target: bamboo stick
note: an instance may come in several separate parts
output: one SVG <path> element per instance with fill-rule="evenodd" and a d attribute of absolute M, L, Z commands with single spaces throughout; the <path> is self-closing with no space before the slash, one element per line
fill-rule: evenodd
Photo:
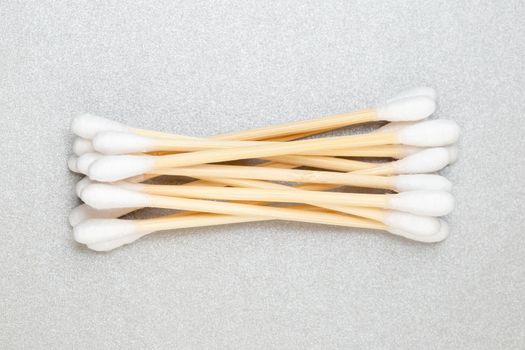
<path fill-rule="evenodd" d="M 172 155 L 155 157 L 153 168 L 158 169 L 187 166 L 210 163 L 229 161 L 242 159 L 271 157 L 304 152 L 311 150 L 328 149 L 338 149 L 352 147 L 361 147 L 391 144 L 395 143 L 398 136 L 394 133 L 384 133 L 382 134 L 372 134 L 356 135 L 287 142 L 266 144 L 258 146 L 252 146 L 228 149 L 216 149 Z"/>
<path fill-rule="evenodd" d="M 180 210 L 184 210 L 240 216 L 257 216 L 283 220 L 324 224 L 367 228 L 386 229 L 384 224 L 373 222 L 369 220 L 340 214 L 323 212 L 311 212 L 297 209 L 282 207 L 259 206 L 255 205 L 204 200 L 152 195 L 148 195 L 150 207 Z M 368 201 L 364 200 L 363 203 L 369 205 L 380 205 L 380 199 L 375 200 L 369 199 Z"/>
<path fill-rule="evenodd" d="M 365 109 L 359 111 L 323 117 L 311 120 L 305 120 L 278 125 L 224 134 L 213 136 L 212 138 L 220 140 L 262 140 L 272 138 L 277 138 L 290 135 L 311 134 L 327 131 L 343 127 L 377 120 L 377 114 L 374 109 Z M 162 133 L 150 130 L 135 128 L 131 128 L 132 132 L 139 135 L 169 138 L 172 138 L 172 135 L 168 133 Z"/>
<path fill-rule="evenodd" d="M 337 192 L 307 191 L 295 191 L 288 189 L 275 189 L 245 188 L 202 186 L 150 185 L 140 185 L 140 191 L 147 194 L 163 196 L 170 196 L 201 199 L 243 201 L 257 201 L 287 203 L 315 203 L 367 207 L 378 207 L 383 208 L 387 202 L 385 195 L 379 194 L 343 193 Z"/>
<path fill-rule="evenodd" d="M 220 214 L 191 214 L 193 215 L 179 216 L 171 215 L 157 218 L 133 221 L 139 226 L 141 230 L 148 231 L 157 231 L 196 227 L 210 226 L 249 222 L 268 221 L 275 219 L 258 216 L 240 216 Z M 318 212 L 323 214 L 323 218 L 328 214 L 330 215 L 330 220 L 337 220 L 337 226 L 353 227 L 384 230 L 387 228 L 386 225 L 367 219 L 361 219 L 347 215 L 338 215 L 336 219 L 331 213 L 325 213 L 313 210 L 305 206 L 297 206 L 285 209 L 292 210 L 300 210 L 309 214 Z"/>
<path fill-rule="evenodd" d="M 150 172 L 149 174 L 158 175 L 184 176 L 205 179 L 212 182 L 214 178 L 226 178 L 251 179 L 277 181 L 285 181 L 307 183 L 314 183 L 344 185 L 360 187 L 388 189 L 394 189 L 394 183 L 391 178 L 382 176 L 374 176 L 349 173 L 344 173 L 324 171 L 289 169 L 282 169 L 267 167 L 241 166 L 228 165 L 200 165 L 200 166 L 164 169 Z"/>

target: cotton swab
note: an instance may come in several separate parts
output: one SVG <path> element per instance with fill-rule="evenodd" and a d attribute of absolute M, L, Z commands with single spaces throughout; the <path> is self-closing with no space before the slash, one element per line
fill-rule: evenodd
<path fill-rule="evenodd" d="M 325 156 L 348 157 L 362 157 L 373 158 L 377 157 L 386 158 L 394 158 L 399 159 L 423 150 L 425 148 L 401 145 L 384 145 L 380 146 L 374 146 L 362 148 L 337 149 L 331 150 L 321 150 L 308 152 L 308 155 L 313 156 Z M 74 141 L 79 140 L 88 144 L 83 146 L 84 147 L 82 151 L 76 150 L 74 153 L 79 156 L 85 153 L 94 152 L 95 150 L 91 140 L 82 139 L 77 137 Z M 99 136 L 104 134 L 107 135 L 112 133 L 117 134 L 128 134 L 130 133 L 114 132 L 103 132 L 96 135 L 95 140 Z M 105 153 L 104 147 L 110 148 L 105 145 L 99 145 L 99 153 Z M 388 126 L 391 124 L 400 124 L 398 123 L 391 123 L 384 126 Z M 112 150 L 108 151 L 113 153 L 116 151 Z M 133 136 L 141 137 L 142 136 L 134 135 Z M 399 129 L 400 125 L 395 129 Z M 376 132 L 383 128 L 379 128 Z M 273 139 L 272 139 L 272 141 L 278 141 Z"/>
<path fill-rule="evenodd" d="M 406 188 L 410 182 L 414 183 L 413 187 L 420 186 L 424 188 L 430 187 L 449 188 L 449 183 L 442 181 L 442 177 L 422 174 L 399 176 L 385 176 L 350 173 L 343 173 L 324 171 L 289 169 L 267 168 L 248 166 L 222 165 L 204 165 L 195 167 L 181 168 L 174 168 L 156 172 L 153 174 L 160 175 L 168 175 L 183 176 L 195 178 L 212 180 L 216 178 L 243 179 L 252 179 L 272 181 L 282 181 L 306 183 L 331 184 L 342 186 L 348 186 L 385 189 L 394 190 L 401 190 L 398 186 L 402 183 L 403 188 Z"/>
<path fill-rule="evenodd" d="M 421 120 L 429 116 L 435 111 L 436 105 L 434 100 L 426 96 L 413 96 L 409 94 L 405 97 L 392 99 L 383 106 L 344 114 L 303 121 L 227 134 L 219 135 L 214 138 L 225 140 L 258 140 L 303 133 L 316 132 L 320 130 L 328 130 L 356 124 L 377 121 Z M 86 139 L 91 139 L 98 133 L 104 131 L 118 131 L 129 132 L 137 135 L 167 137 L 172 137 L 173 135 L 142 129 L 132 128 L 120 123 L 92 115 L 86 114 L 73 119 L 72 129 L 75 134 Z"/>
<path fill-rule="evenodd" d="M 323 183 L 340 183 L 330 180 L 346 178 L 344 174 L 332 172 L 321 172 L 301 170 L 285 170 L 247 166 L 223 165 L 199 165 L 191 167 L 181 167 L 149 171 L 148 174 L 159 175 L 185 176 L 199 178 L 211 178 L 215 177 L 232 178 L 252 178 L 262 180 L 285 181 Z M 440 170 L 455 160 L 457 152 L 452 148 L 438 147 L 440 148 L 430 148 L 400 160 L 384 164 L 364 163 L 371 165 L 361 170 L 345 169 L 351 171 L 355 174 L 385 175 L 404 174 L 430 173 Z M 281 177 L 272 174 L 285 174 L 297 174 L 297 177 L 282 175 Z M 345 160 L 341 160 L 343 165 Z M 320 168 L 324 165 L 319 164 Z"/>
<path fill-rule="evenodd" d="M 247 222 L 263 221 L 270 220 L 258 217 L 236 216 L 209 214 L 194 214 L 180 217 L 175 215 L 152 219 L 140 220 L 104 219 L 89 219 L 75 226 L 74 231 L 75 240 L 81 243 L 87 244 L 89 248 L 98 251 L 108 251 L 132 242 L 150 233 L 158 231 L 184 228 L 210 226 Z M 438 242 L 446 238 L 449 232 L 448 226 L 444 220 L 438 220 L 439 228 L 436 233 L 425 235 L 418 234 L 408 231 L 392 228 L 387 228 L 388 232 L 416 241 L 429 243 Z"/>
<path fill-rule="evenodd" d="M 157 229 L 144 230 L 141 226 L 146 225 L 152 225 L 144 222 L 120 220 L 122 219 L 91 219 L 75 227 L 75 238 L 78 242 L 87 244 L 88 248 L 97 251 L 108 251 L 130 243 L 150 233 L 163 230 L 171 230 L 184 228 L 221 225 L 244 222 L 265 221 L 257 218 L 228 216 L 208 214 L 202 214 L 197 217 L 192 218 L 188 217 L 180 218 L 175 218 L 167 223 L 165 219 L 163 225 Z M 428 243 L 433 243 L 441 241 L 447 237 L 449 232 L 447 223 L 443 220 L 439 220 L 440 228 L 436 233 L 428 235 L 420 235 L 398 229 L 389 229 L 387 232 L 416 241 Z M 104 232 L 112 232 L 111 239 L 105 237 Z M 157 219 L 149 219 L 152 221 Z"/>
<path fill-rule="evenodd" d="M 218 200 L 241 201 L 255 201 L 310 204 L 314 203 L 355 206 L 374 207 L 387 208 L 388 204 L 381 198 L 388 195 L 370 195 L 358 193 L 327 192 L 321 191 L 298 191 L 267 189 L 247 188 L 218 187 L 210 186 L 186 186 L 130 184 L 118 184 L 135 191 L 153 195 L 170 196 L 189 198 Z M 82 197 L 90 198 L 88 193 Z M 423 215 L 431 215 L 429 214 L 420 214 Z"/>
<path fill-rule="evenodd" d="M 103 184 L 91 184 L 84 189 L 81 197 L 85 203 L 97 209 L 106 209 L 136 207 L 147 207 L 206 212 L 231 215 L 263 215 L 285 220 L 288 214 L 291 221 L 301 221 L 301 216 L 297 213 L 279 214 L 275 212 L 287 209 L 281 207 L 277 208 L 264 206 L 222 202 L 152 195 L 132 191 L 118 186 Z M 438 216 L 447 215 L 453 208 L 454 200 L 451 194 L 445 191 L 412 191 L 395 194 L 346 194 L 346 205 L 389 209 L 408 212 L 418 215 Z M 279 194 L 273 193 L 276 200 L 280 199 Z M 296 192 L 291 190 L 288 196 L 293 196 Z M 302 197 L 303 201 L 312 202 Z M 320 192 L 320 194 L 328 194 L 328 192 Z"/>
<path fill-rule="evenodd" d="M 227 161 L 252 158 L 260 158 L 305 152 L 309 150 L 346 148 L 350 146 L 357 147 L 374 146 L 388 144 L 403 144 L 411 146 L 417 146 L 430 147 L 448 145 L 454 143 L 459 135 L 459 129 L 456 123 L 446 120 L 432 120 L 407 127 L 395 133 L 357 135 L 308 140 L 286 142 L 277 144 L 273 143 L 239 148 L 211 150 L 156 157 L 146 156 L 108 156 L 95 161 L 90 167 L 88 176 L 98 181 L 116 181 L 145 173 L 153 170 L 194 165 L 206 163 Z"/>
<path fill-rule="evenodd" d="M 436 107 L 435 101 L 427 97 L 420 96 L 396 99 L 382 106 L 370 109 L 328 117 L 321 118 L 307 121 L 290 123 L 279 126 L 273 126 L 248 131 L 243 134 L 242 139 L 247 140 L 254 140 L 318 130 L 330 129 L 334 129 L 346 126 L 369 122 L 380 121 L 420 120 L 426 118 L 434 112 Z"/>

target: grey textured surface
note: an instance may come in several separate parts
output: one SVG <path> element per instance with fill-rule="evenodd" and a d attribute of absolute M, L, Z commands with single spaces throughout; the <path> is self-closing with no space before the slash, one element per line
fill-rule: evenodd
<path fill-rule="evenodd" d="M 283 1 L 270 4 L 264 1 L 119 1 L 74 3 L 55 1 L 24 2 L 0 1 L 0 88 L 1 152 L 0 341 L 1 349 L 278 349 L 512 349 L 525 348 L 525 255 L 523 161 L 525 54 L 525 4 L 520 1 Z M 155 235 L 109 254 L 96 254 L 74 243 L 67 221 L 68 211 L 78 203 L 72 189 L 78 178 L 65 168 L 72 141 L 68 128 L 73 115 L 87 111 L 138 126 L 195 135 L 207 135 L 356 109 L 379 102 L 402 89 L 417 85 L 433 85 L 440 93 L 439 117 L 454 118 L 463 128 L 460 162 L 444 172 L 456 183 L 457 208 L 449 218 L 452 230 L 449 240 L 437 245 L 421 245 L 374 232 L 287 223 L 263 223 L 191 230 Z"/>

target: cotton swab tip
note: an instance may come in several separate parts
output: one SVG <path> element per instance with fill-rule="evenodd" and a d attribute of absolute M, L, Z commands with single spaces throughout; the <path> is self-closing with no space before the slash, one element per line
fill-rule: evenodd
<path fill-rule="evenodd" d="M 452 164 L 456 162 L 459 156 L 459 150 L 457 146 L 456 145 L 452 145 L 452 146 L 447 147 L 447 149 L 449 153 L 449 164 Z"/>
<path fill-rule="evenodd" d="M 79 181 L 77 183 L 75 186 L 75 192 L 80 199 L 81 195 L 81 194 L 84 188 L 93 182 L 91 180 L 88 176 L 85 177 Z"/>
<path fill-rule="evenodd" d="M 73 152 L 78 156 L 80 156 L 86 153 L 93 152 L 94 150 L 91 141 L 80 137 L 78 137 L 74 139 L 73 146 Z"/>
<path fill-rule="evenodd" d="M 436 147 L 434 148 L 428 148 L 399 160 L 392 163 L 396 173 L 401 174 L 429 173 L 441 170 L 449 164 L 450 164 L 450 153 L 448 149 L 443 147 Z"/>
<path fill-rule="evenodd" d="M 112 182 L 143 174 L 148 171 L 153 170 L 154 164 L 154 157 L 146 156 L 141 156 L 122 155 L 118 156 L 106 156 L 99 159 L 89 166 L 89 176 L 94 180 L 104 182 Z"/>
<path fill-rule="evenodd" d="M 84 221 L 88 219 L 101 218 L 117 218 L 127 214 L 140 208 L 126 208 L 108 209 L 102 210 L 96 209 L 91 207 L 86 204 L 81 204 L 73 209 L 70 213 L 69 218 L 69 222 L 73 227 Z"/>
<path fill-rule="evenodd" d="M 79 170 L 77 166 L 78 157 L 74 156 L 70 156 L 67 161 L 68 167 L 70 171 L 77 173 L 79 173 Z"/>
<path fill-rule="evenodd" d="M 97 134 L 93 140 L 93 147 L 99 152 L 110 155 L 114 155 L 130 153 L 148 152 L 154 150 L 155 140 L 147 137 L 137 135 L 127 132 L 106 131 Z"/>
<path fill-rule="evenodd" d="M 445 220 L 441 219 L 440 220 L 440 225 L 441 223 L 440 229 L 436 235 L 433 235 L 434 242 L 438 242 L 443 240 L 447 238 L 449 235 L 450 229 L 448 224 Z"/>
<path fill-rule="evenodd" d="M 138 233 L 136 234 L 127 235 L 121 238 L 93 243 L 87 245 L 88 248 L 95 251 L 102 252 L 109 251 L 125 245 L 134 242 L 142 237 L 148 233 Z"/>
<path fill-rule="evenodd" d="M 437 232 L 433 234 L 427 235 L 418 234 L 414 232 L 408 230 L 406 231 L 399 229 L 392 228 L 388 230 L 390 233 L 410 239 L 415 241 L 427 243 L 436 243 L 442 241 L 448 237 L 449 233 L 449 227 L 447 223 L 443 220 L 439 219 L 440 228 Z"/>
<path fill-rule="evenodd" d="M 98 209 L 132 208 L 137 207 L 147 207 L 150 203 L 148 195 L 123 188 L 119 186 L 115 186 L 106 184 L 90 184 L 84 188 L 81 195 L 81 199 L 87 204 L 92 207 Z"/>
<path fill-rule="evenodd" d="M 439 191 L 445 191 L 450 192 L 452 188 L 452 183 L 446 178 L 442 176 L 433 174 L 416 174 L 412 175 L 398 175 L 393 178 L 394 182 L 394 188 L 397 192 L 416 191 L 424 190 Z"/>
<path fill-rule="evenodd" d="M 389 196 L 389 202 L 386 206 L 390 209 L 406 212 L 418 215 L 441 216 L 449 214 L 452 210 L 454 206 L 454 198 L 449 192 L 441 191 L 410 191 L 408 192 L 403 192 Z"/>
<path fill-rule="evenodd" d="M 404 231 L 419 235 L 427 235 L 425 236 L 436 234 L 440 229 L 440 219 L 433 217 L 416 215 L 408 213 L 396 211 L 386 211 L 383 222 L 391 228 L 391 229 Z"/>
<path fill-rule="evenodd" d="M 460 131 L 458 124 L 451 120 L 439 119 L 437 120 L 431 120 L 418 123 L 405 127 L 397 132 L 399 143 L 411 146 L 428 147 L 436 147 L 450 145 L 454 143 L 458 140 Z"/>
<path fill-rule="evenodd" d="M 83 138 L 88 139 L 92 139 L 98 133 L 104 131 L 120 131 L 124 132 L 129 131 L 130 128 L 123 124 L 106 118 L 89 114 L 84 114 L 75 117 L 72 122 L 71 127 L 73 133 Z"/>
<path fill-rule="evenodd" d="M 107 241 L 121 238 L 129 235 L 133 235 L 139 233 L 139 228 L 132 220 L 112 219 L 89 219 L 74 227 L 74 237 L 77 242 L 87 244 L 97 243 L 103 241 Z"/>
<path fill-rule="evenodd" d="M 433 114 L 436 109 L 436 102 L 430 98 L 422 96 L 417 96 L 413 97 L 408 97 L 395 100 L 387 103 L 376 110 L 378 120 L 393 121 L 395 122 L 400 121 L 415 121 L 424 119 Z"/>
<path fill-rule="evenodd" d="M 103 157 L 103 155 L 99 153 L 93 152 L 89 152 L 91 153 L 86 153 L 79 157 L 77 163 L 77 167 L 80 173 L 87 175 L 89 171 L 89 166 L 97 160 Z"/>
<path fill-rule="evenodd" d="M 407 89 L 397 94 L 393 97 L 388 100 L 387 99 L 387 103 L 397 100 L 409 97 L 426 97 L 431 99 L 435 101 L 437 100 L 437 94 L 436 90 L 430 87 L 416 87 L 408 89 Z"/>

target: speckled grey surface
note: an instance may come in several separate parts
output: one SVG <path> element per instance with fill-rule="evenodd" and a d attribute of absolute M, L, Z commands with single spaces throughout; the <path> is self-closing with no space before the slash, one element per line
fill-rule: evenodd
<path fill-rule="evenodd" d="M 85 1 L 83 5 L 57 1 L 0 2 L 0 136 L 1 142 L 0 348 L 5 349 L 448 349 L 525 349 L 525 248 L 523 134 L 525 72 L 524 5 L 523 1 L 282 1 L 271 4 L 265 1 Z M 417 85 L 433 85 L 440 93 L 439 117 L 454 118 L 463 128 L 460 161 L 445 172 L 456 184 L 457 208 L 449 218 L 452 230 L 449 240 L 437 245 L 421 245 L 374 232 L 287 223 L 266 223 L 186 230 L 173 234 L 159 234 L 108 254 L 96 254 L 74 243 L 67 221 L 68 211 L 78 203 L 72 189 L 78 178 L 65 168 L 72 140 L 68 129 L 72 115 L 86 111 L 115 118 L 132 125 L 197 135 L 207 135 L 356 109 L 379 102 L 398 90 Z"/>

